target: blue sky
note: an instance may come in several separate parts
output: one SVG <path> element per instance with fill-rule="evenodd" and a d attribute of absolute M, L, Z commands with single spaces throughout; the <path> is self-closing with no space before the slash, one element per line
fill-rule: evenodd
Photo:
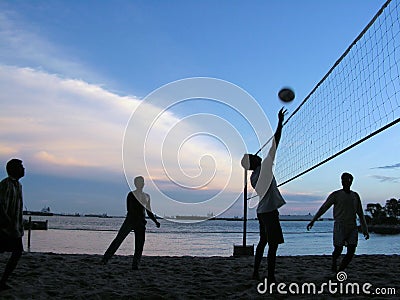
<path fill-rule="evenodd" d="M 261 107 L 270 122 L 265 124 L 268 131 L 276 126 L 276 115 L 282 104 L 275 95 L 283 85 L 295 88 L 296 99 L 286 106 L 290 113 L 294 110 L 378 11 L 385 1 L 292 1 L 6 1 L 0 2 L 0 85 L 2 90 L 0 120 L 0 156 L 3 166 L 10 157 L 19 157 L 24 160 L 28 175 L 23 179 L 25 203 L 28 209 L 39 210 L 45 205 L 57 212 L 90 212 L 123 215 L 125 211 L 125 195 L 129 189 L 123 170 L 122 149 L 125 128 L 133 111 L 142 104 L 147 95 L 165 84 L 189 77 L 211 77 L 228 81 L 247 91 Z M 399 160 L 395 150 L 400 147 L 399 130 L 397 125 L 315 170 L 281 188 L 287 202 L 280 213 L 313 213 L 330 192 L 340 187 L 340 173 L 349 170 L 355 177 L 353 188 L 360 193 L 363 202 L 383 202 L 391 197 L 400 198 L 398 184 L 400 179 Z M 230 121 L 247 140 L 248 134 L 242 119 L 229 109 L 200 102 L 175 107 L 162 120 L 167 124 L 173 124 L 196 112 L 211 113 Z M 193 190 L 177 189 L 173 191 L 180 199 L 202 199 L 227 188 L 222 183 L 212 181 L 208 189 Z M 205 149 L 221 154 L 222 145 L 200 137 L 185 151 L 197 159 L 206 153 Z M 228 171 L 234 172 L 235 181 L 240 179 L 236 165 L 232 171 L 230 160 L 219 159 L 218 180 Z M 162 203 L 157 206 L 156 213 L 171 215 L 175 211 Z M 240 200 L 227 214 L 241 215 Z M 228 188 L 226 197 L 236 200 L 238 189 Z M 161 171 L 157 175 L 158 182 L 166 182 L 165 191 L 169 193 L 167 179 Z M 213 162 L 204 160 L 204 171 L 214 167 Z M 249 151 L 255 152 L 258 145 L 245 142 Z M 201 131 L 203 123 L 195 121 L 190 125 Z M 196 167 L 186 170 L 190 176 L 196 175 Z M 209 206 L 209 211 L 220 211 L 218 207 Z M 190 158 L 182 157 L 182 164 L 190 162 Z M 241 148 L 235 148 L 232 158 L 240 152 Z M 154 194 L 153 186 L 149 183 L 148 192 Z M 148 159 L 158 168 L 149 153 Z M 205 214 L 200 210 L 189 214 Z"/>

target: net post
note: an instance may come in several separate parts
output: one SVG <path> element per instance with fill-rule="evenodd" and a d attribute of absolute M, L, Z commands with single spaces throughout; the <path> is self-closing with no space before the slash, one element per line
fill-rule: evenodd
<path fill-rule="evenodd" d="M 254 244 L 252 245 L 248 245 L 246 244 L 247 224 L 247 200 L 248 202 L 247 195 L 247 178 L 248 172 L 245 168 L 244 171 L 244 180 L 243 201 L 244 201 L 243 205 L 244 209 L 243 218 L 243 240 L 242 245 L 234 245 L 234 249 L 233 254 L 234 257 L 253 256 L 254 254 Z"/>
<path fill-rule="evenodd" d="M 32 220 L 31 216 L 29 216 L 28 231 L 28 252 L 30 252 L 31 240 L 31 236 L 32 224 Z"/>

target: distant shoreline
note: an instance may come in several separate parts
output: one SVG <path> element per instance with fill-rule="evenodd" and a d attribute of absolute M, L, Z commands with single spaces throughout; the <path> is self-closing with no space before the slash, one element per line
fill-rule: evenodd
<path fill-rule="evenodd" d="M 73 217 L 83 217 L 106 218 L 123 218 L 126 216 L 110 216 L 105 213 L 101 214 L 81 214 L 77 213 L 73 214 L 67 213 L 57 213 L 34 211 L 24 211 L 23 214 L 25 216 L 50 216 Z M 221 217 L 199 216 L 195 215 L 187 216 L 181 216 L 176 216 L 171 217 L 163 216 L 165 217 L 155 216 L 159 219 L 169 220 L 176 221 L 182 220 L 183 221 L 191 221 L 189 220 L 198 221 L 214 220 L 233 221 L 243 221 L 243 217 Z M 314 215 L 280 215 L 279 217 L 281 221 L 311 221 Z M 317 221 L 333 221 L 333 218 L 321 218 Z M 257 218 L 249 218 L 246 220 L 257 220 Z M 149 219 L 148 217 L 145 218 Z"/>
<path fill-rule="evenodd" d="M 101 214 L 81 214 L 77 213 L 73 214 L 67 213 L 57 213 L 34 211 L 24 211 L 23 214 L 25 216 L 45 216 L 72 217 L 76 217 L 99 218 L 125 218 L 125 216 L 110 216 L 105 213 Z M 179 216 L 167 217 L 155 216 L 159 219 L 169 220 L 176 221 L 182 220 L 183 221 L 223 221 L 243 221 L 243 217 L 221 217 L 199 216 L 194 215 L 192 216 Z M 309 214 L 307 215 L 279 215 L 279 221 L 310 221 L 314 216 Z M 319 218 L 318 221 L 333 221 L 333 218 Z M 248 218 L 247 221 L 253 220 L 257 220 L 257 218 Z M 146 220 L 150 218 L 146 216 Z"/>

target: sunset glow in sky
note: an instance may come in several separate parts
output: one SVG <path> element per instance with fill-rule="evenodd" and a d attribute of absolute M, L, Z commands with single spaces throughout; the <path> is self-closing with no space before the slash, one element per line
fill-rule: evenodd
<path fill-rule="evenodd" d="M 131 116 L 149 94 L 170 82 L 193 77 L 209 77 L 231 82 L 251 95 L 268 119 L 263 134 L 275 129 L 278 111 L 282 105 L 275 95 L 282 86 L 290 86 L 295 89 L 296 99 L 286 106 L 290 113 L 294 110 L 372 18 L 385 1 L 318 1 L 122 1 L 1 1 L 0 6 L 0 161 L 3 166 L 12 156 L 24 160 L 27 175 L 22 179 L 25 205 L 28 210 L 39 210 L 47 205 L 55 212 L 125 214 L 125 198 L 129 188 L 124 172 L 123 153 L 124 134 Z M 166 192 L 183 201 L 201 201 L 226 189 L 228 202 L 234 202 L 241 190 L 243 181 L 239 160 L 244 148 L 256 153 L 258 145 L 248 123 L 232 109 L 206 100 L 175 105 L 155 122 L 146 160 L 152 171 L 152 178 L 148 178 L 147 193 L 156 195 L 151 179 L 155 180 Z M 330 192 L 340 188 L 340 174 L 346 170 L 355 176 L 353 188 L 358 191 L 364 204 L 399 197 L 400 161 L 396 150 L 400 147 L 398 124 L 326 164 L 281 188 L 287 203 L 281 210 L 281 214 L 301 214 L 314 213 Z M 182 143 L 182 154 L 178 160 L 188 179 L 200 175 L 213 178 L 207 185 L 195 190 L 174 188 L 158 159 L 157 139 L 163 139 L 162 130 L 174 128 L 174 137 L 195 132 L 210 131 L 206 124 L 213 127 L 226 126 L 232 130 L 230 150 L 221 142 L 208 136 L 193 135 L 190 143 Z M 160 107 L 145 103 L 148 114 L 141 114 L 135 121 L 140 132 L 144 132 L 152 110 L 157 111 Z M 184 118 L 196 114 L 214 114 L 213 120 L 229 120 L 219 123 L 206 122 L 200 117 L 192 120 Z M 160 215 L 174 215 L 174 208 L 159 203 L 155 212 Z M 240 200 L 225 214 L 241 216 L 242 204 Z M 220 210 L 216 205 L 207 209 L 185 213 L 202 215 Z M 175 167 L 171 167 L 171 176 L 182 176 Z M 165 151 L 166 157 L 175 158 L 176 151 Z M 143 166 L 138 164 L 137 175 L 144 174 Z M 217 166 L 216 173 L 209 171 Z M 252 210 L 248 216 L 255 216 Z"/>

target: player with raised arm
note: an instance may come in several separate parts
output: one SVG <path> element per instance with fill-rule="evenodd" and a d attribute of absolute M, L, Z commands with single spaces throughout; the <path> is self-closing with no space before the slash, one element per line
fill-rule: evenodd
<path fill-rule="evenodd" d="M 254 279 L 260 279 L 259 270 L 265 247 L 268 242 L 268 273 L 267 277 L 269 283 L 276 282 L 275 275 L 276 255 L 279 244 L 284 243 L 283 235 L 279 219 L 279 214 L 278 209 L 286 203 L 283 198 L 278 189 L 277 184 L 272 172 L 272 168 L 275 157 L 275 153 L 280 141 L 284 118 L 286 111 L 283 107 L 278 114 L 278 125 L 272 142 L 273 144 L 266 158 L 263 160 L 257 155 L 246 154 L 242 160 L 242 166 L 248 170 L 253 170 L 250 178 L 251 183 L 260 199 L 257 209 L 257 216 L 259 223 L 259 227 L 260 239 L 256 249 L 253 276 Z"/>

